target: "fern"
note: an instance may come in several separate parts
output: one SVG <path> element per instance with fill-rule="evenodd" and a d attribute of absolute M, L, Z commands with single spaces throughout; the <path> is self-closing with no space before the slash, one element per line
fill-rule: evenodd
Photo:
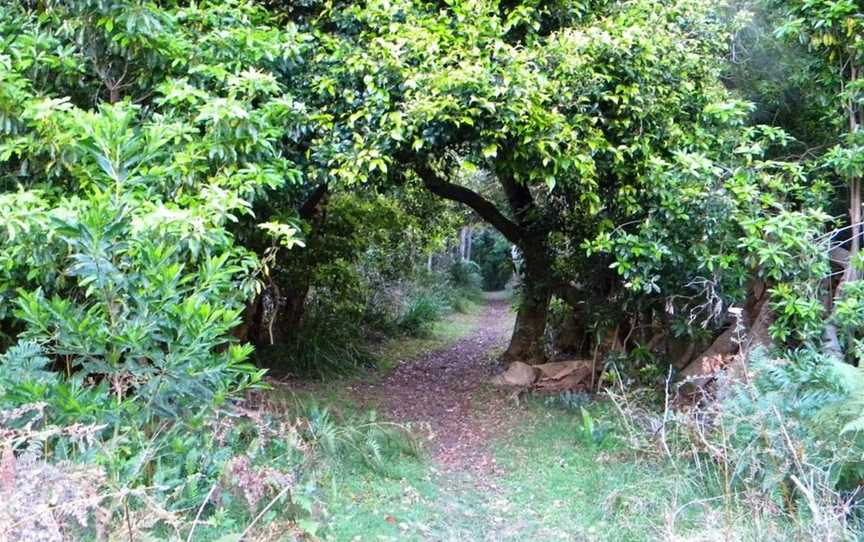
<path fill-rule="evenodd" d="M 863 406 L 860 391 L 864 382 L 864 375 L 860 370 L 808 349 L 800 349 L 789 353 L 788 360 L 771 359 L 764 350 L 758 350 L 751 355 L 752 378 L 750 383 L 737 385 L 723 403 L 721 421 L 730 433 L 728 451 L 733 468 L 733 482 L 757 484 L 766 492 L 782 489 L 790 474 L 804 461 L 824 474 L 832 485 L 841 487 L 860 470 L 861 443 L 857 437 L 857 428 L 864 427 Z"/>
<path fill-rule="evenodd" d="M 398 476 L 393 467 L 394 459 L 400 456 L 418 457 L 420 453 L 420 446 L 407 427 L 394 423 L 379 421 L 375 412 L 371 411 L 361 415 L 351 415 L 339 418 L 330 410 L 313 403 L 309 404 L 298 403 L 299 416 L 305 419 L 306 431 L 304 438 L 311 447 L 343 465 L 360 464 L 372 471 L 385 476 Z"/>

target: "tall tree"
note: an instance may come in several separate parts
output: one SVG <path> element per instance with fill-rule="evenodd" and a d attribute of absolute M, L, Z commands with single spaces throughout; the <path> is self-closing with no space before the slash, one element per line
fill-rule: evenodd
<path fill-rule="evenodd" d="M 836 113 L 825 125 L 839 128 L 828 133 L 837 137 L 837 144 L 819 159 L 821 163 L 830 167 L 848 185 L 848 225 L 835 232 L 842 256 L 843 275 L 826 298 L 826 308 L 833 313 L 834 301 L 841 299 L 847 286 L 854 291 L 855 286 L 849 285 L 860 279 L 860 269 L 862 225 L 862 190 L 861 181 L 864 174 L 864 80 L 864 5 L 854 0 L 809 0 L 779 3 L 767 2 L 785 16 L 785 21 L 777 30 L 778 36 L 795 39 L 821 57 L 825 71 L 829 74 L 822 82 Z M 843 345 L 838 338 L 835 323 L 831 320 L 825 329 L 825 348 L 839 358 L 843 358 L 843 350 L 852 348 L 851 344 Z"/>
<path fill-rule="evenodd" d="M 330 69 L 319 71 L 316 84 L 333 99 L 329 111 L 342 131 L 321 148 L 338 148 L 332 172 L 345 177 L 391 179 L 416 175 L 433 194 L 468 206 L 521 250 L 522 259 L 522 289 L 516 325 L 505 359 L 538 362 L 545 359 L 543 340 L 549 303 L 555 289 L 574 280 L 572 275 L 555 276 L 553 236 L 566 231 L 571 245 L 579 246 L 605 229 L 618 208 L 626 207 L 651 161 L 672 154 L 676 149 L 698 146 L 706 105 L 723 96 L 716 61 L 724 44 L 703 2 L 684 1 L 659 4 L 655 2 L 600 3 L 591 13 L 576 13 L 559 24 L 534 24 L 535 7 L 529 3 L 502 7 L 493 2 L 449 2 L 441 8 L 406 0 L 351 6 L 335 14 L 332 24 L 341 31 L 326 37 L 317 59 Z M 465 167 L 485 169 L 505 196 L 503 207 L 457 180 Z"/>
<path fill-rule="evenodd" d="M 864 118 L 864 77 L 862 70 L 864 56 L 864 6 L 854 0 L 825 1 L 794 1 L 781 4 L 788 19 L 776 30 L 779 36 L 795 38 L 822 56 L 833 78 L 826 82 L 833 87 L 836 106 L 847 132 L 843 142 L 829 153 L 829 160 L 841 176 L 848 180 L 849 190 L 849 228 L 851 232 L 849 242 L 850 262 L 855 259 L 860 250 L 862 211 L 861 178 L 864 173 L 864 162 L 860 158 L 864 144 L 861 140 L 861 131 Z M 845 280 L 856 280 L 858 271 L 850 265 L 846 269 Z"/>

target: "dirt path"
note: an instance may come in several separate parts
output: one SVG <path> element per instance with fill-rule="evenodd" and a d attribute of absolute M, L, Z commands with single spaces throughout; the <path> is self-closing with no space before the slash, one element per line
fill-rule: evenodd
<path fill-rule="evenodd" d="M 490 296 L 473 333 L 444 349 L 430 352 L 416 359 L 404 361 L 385 378 L 375 383 L 357 384 L 351 387 L 358 397 L 377 400 L 387 418 L 395 421 L 414 424 L 429 431 L 431 456 L 444 472 L 464 472 L 485 478 L 498 472 L 489 445 L 491 440 L 513 430 L 518 412 L 504 395 L 488 388 L 494 358 L 506 345 L 512 329 L 513 319 L 509 300 Z"/>

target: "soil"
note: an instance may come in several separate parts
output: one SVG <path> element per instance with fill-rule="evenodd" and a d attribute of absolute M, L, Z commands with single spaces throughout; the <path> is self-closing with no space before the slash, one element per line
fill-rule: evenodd
<path fill-rule="evenodd" d="M 428 432 L 430 451 L 433 459 L 442 471 L 467 473 L 485 478 L 499 473 L 489 446 L 492 441 L 516 429 L 521 413 L 513 399 L 489 386 L 489 381 L 496 366 L 496 359 L 506 346 L 512 329 L 513 317 L 508 300 L 491 297 L 484 308 L 474 331 L 448 348 L 430 352 L 418 358 L 404 361 L 383 379 L 373 383 L 358 383 L 350 387 L 360 402 L 374 401 L 387 419 L 402 423 L 409 423 Z"/>

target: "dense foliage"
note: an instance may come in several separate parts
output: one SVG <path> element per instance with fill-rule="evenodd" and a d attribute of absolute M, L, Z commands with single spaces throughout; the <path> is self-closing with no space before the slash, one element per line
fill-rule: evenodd
<path fill-rule="evenodd" d="M 374 346 L 389 336 L 424 336 L 446 312 L 468 310 L 480 292 L 516 288 L 516 323 L 503 360 L 540 363 L 562 351 L 610 367 L 601 383 L 680 381 L 679 395 L 706 394 L 722 406 L 716 420 L 742 419 L 727 442 L 753 476 L 732 478 L 781 490 L 787 507 L 808 495 L 789 481 L 798 457 L 778 441 L 789 426 L 832 490 L 857 491 L 861 475 L 860 363 L 864 357 L 864 262 L 860 253 L 864 129 L 864 8 L 855 0 L 501 2 L 483 0 L 330 2 L 77 0 L 36 2 L 17 0 L 0 5 L 0 459 L 0 497 L 5 465 L 20 464 L 63 485 L 92 474 L 92 491 L 122 495 L 113 503 L 57 513 L 76 520 L 55 529 L 94 537 L 121 515 L 159 517 L 140 529 L 191 539 L 198 523 L 184 524 L 184 513 L 211 518 L 212 532 L 249 531 L 277 501 L 297 534 L 317 532 L 313 450 L 354 451 L 369 468 L 386 470 L 388 454 L 417 454 L 400 430 L 373 419 L 335 422 L 321 409 L 306 409 L 295 424 L 237 409 L 241 399 L 261 392 L 265 375 L 328 377 L 375 365 Z M 729 377 L 754 374 L 715 393 L 707 386 L 720 368 Z M 10 514 L 16 530 L 48 526 L 14 519 L 29 505 L 23 499 Z M 62 460 L 76 464 L 65 479 L 51 470 Z M 236 526 L 225 514 L 238 508 L 245 520 Z M 753 422 L 776 412 L 777 425 Z"/>

